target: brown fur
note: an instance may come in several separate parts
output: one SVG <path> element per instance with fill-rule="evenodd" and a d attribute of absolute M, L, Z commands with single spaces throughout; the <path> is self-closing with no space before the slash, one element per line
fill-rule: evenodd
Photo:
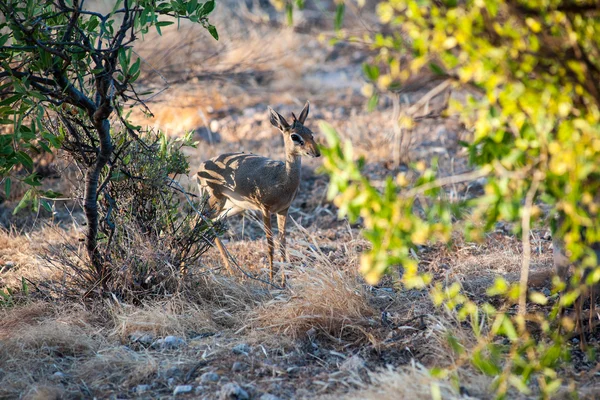
<path fill-rule="evenodd" d="M 274 248 L 271 225 L 271 214 L 275 213 L 277 217 L 281 255 L 283 262 L 287 260 L 285 237 L 285 229 L 288 210 L 296 195 L 300 183 L 301 155 L 320 157 L 320 152 L 314 140 L 312 131 L 303 125 L 310 109 L 308 101 L 297 119 L 293 113 L 293 121 L 291 125 L 278 113 L 269 107 L 270 122 L 283 133 L 286 158 L 283 162 L 252 154 L 238 153 L 223 154 L 202 163 L 196 176 L 198 180 L 200 193 L 209 195 L 209 205 L 214 213 L 213 217 L 224 217 L 238 214 L 247 210 L 258 210 L 262 214 L 267 238 L 270 274 L 270 279 L 273 280 L 273 256 Z M 217 245 L 223 254 L 222 244 L 218 240 Z M 282 268 L 282 282 L 285 286 L 285 275 Z"/>

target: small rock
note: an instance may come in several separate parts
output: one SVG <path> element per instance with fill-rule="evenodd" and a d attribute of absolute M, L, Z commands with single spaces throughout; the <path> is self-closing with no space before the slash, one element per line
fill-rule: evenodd
<path fill-rule="evenodd" d="M 177 367 L 171 367 L 164 372 L 164 376 L 167 378 L 175 378 L 182 377 L 183 375 L 183 371 Z"/>
<path fill-rule="evenodd" d="M 194 393 L 198 395 L 203 393 L 206 389 L 204 386 L 200 385 L 198 386 L 194 389 Z"/>
<path fill-rule="evenodd" d="M 219 399 L 224 400 L 248 400 L 249 396 L 248 392 L 241 387 L 235 383 L 228 383 L 222 387 L 219 395 Z"/>
<path fill-rule="evenodd" d="M 200 378 L 201 383 L 206 383 L 215 382 L 219 381 L 220 378 L 218 374 L 213 372 L 207 372 L 203 374 L 202 374 Z"/>
<path fill-rule="evenodd" d="M 141 385 L 137 385 L 134 391 L 139 394 L 147 392 L 151 389 L 151 385 L 145 384 L 139 384 Z"/>
<path fill-rule="evenodd" d="M 266 393 L 260 396 L 259 400 L 280 400 L 280 398 L 272 394 Z"/>
<path fill-rule="evenodd" d="M 168 377 L 167 382 L 168 387 L 175 387 L 177 382 L 175 378 L 169 378 Z"/>
<path fill-rule="evenodd" d="M 58 372 L 54 372 L 50 378 L 50 380 L 57 381 L 61 381 L 65 379 L 66 377 L 66 376 L 63 372 L 57 371 Z"/>
<path fill-rule="evenodd" d="M 245 343 L 240 343 L 232 348 L 232 352 L 236 354 L 240 354 L 247 355 L 250 353 L 251 349 L 249 345 Z"/>
<path fill-rule="evenodd" d="M 258 111 L 254 108 L 246 108 L 242 111 L 242 115 L 245 117 L 254 117 L 254 116 L 257 112 Z"/>
<path fill-rule="evenodd" d="M 153 348 L 166 349 L 174 349 L 182 347 L 186 344 L 185 340 L 179 337 L 173 336 L 168 336 L 163 339 L 159 339 L 155 341 L 152 345 Z"/>
<path fill-rule="evenodd" d="M 12 261 L 6 261 L 4 264 L 4 266 L 8 269 L 12 268 L 16 266 L 16 262 Z"/>
<path fill-rule="evenodd" d="M 542 290 L 542 292 L 545 296 L 549 296 L 551 295 L 551 291 L 546 287 L 545 286 Z"/>
<path fill-rule="evenodd" d="M 232 368 L 231 367 L 232 372 L 241 372 L 245 370 L 246 368 L 246 364 L 237 361 L 233 363 Z"/>
<path fill-rule="evenodd" d="M 148 347 L 153 344 L 154 338 L 149 334 L 144 332 L 136 331 L 129 335 L 129 339 L 131 343 L 137 343 L 142 345 L 146 347 Z"/>
<path fill-rule="evenodd" d="M 175 396 L 192 392 L 193 388 L 193 386 L 191 385 L 179 385 L 177 386 L 176 386 L 173 392 L 174 397 Z"/>
<path fill-rule="evenodd" d="M 357 372 L 364 368 L 365 368 L 365 362 L 359 355 L 355 355 L 345 360 L 339 367 L 340 371 Z"/>

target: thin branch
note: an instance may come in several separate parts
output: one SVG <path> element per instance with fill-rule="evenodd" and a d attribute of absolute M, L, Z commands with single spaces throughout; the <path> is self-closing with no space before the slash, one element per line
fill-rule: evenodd
<path fill-rule="evenodd" d="M 520 286 L 518 309 L 519 315 L 526 315 L 526 310 L 528 281 L 531 258 L 530 228 L 531 222 L 531 214 L 533 206 L 533 201 L 538 190 L 540 182 L 542 178 L 541 174 L 535 174 L 530 188 L 527 193 L 524 206 L 522 209 L 522 241 L 523 253 L 519 286 Z"/>
<path fill-rule="evenodd" d="M 420 185 L 400 194 L 401 197 L 406 198 L 414 197 L 429 190 L 447 185 L 451 185 L 464 182 L 472 181 L 489 175 L 491 171 L 491 167 L 486 167 L 467 173 L 440 178 L 426 184 Z"/>

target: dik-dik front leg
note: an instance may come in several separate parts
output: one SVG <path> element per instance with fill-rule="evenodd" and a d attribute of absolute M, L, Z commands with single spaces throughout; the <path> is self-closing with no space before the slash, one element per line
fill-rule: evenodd
<path fill-rule="evenodd" d="M 284 263 L 289 261 L 287 256 L 286 245 L 286 224 L 288 212 L 288 209 L 287 209 L 277 213 L 278 233 L 278 240 L 281 254 L 281 258 Z M 285 286 L 285 282 L 286 280 L 285 275 L 285 271 L 282 263 L 281 269 L 282 281 L 282 286 Z"/>
<path fill-rule="evenodd" d="M 271 224 L 271 214 L 267 211 L 263 211 L 263 219 L 268 248 L 268 256 L 270 272 L 270 281 L 273 282 L 273 260 L 274 248 L 272 231 Z"/>

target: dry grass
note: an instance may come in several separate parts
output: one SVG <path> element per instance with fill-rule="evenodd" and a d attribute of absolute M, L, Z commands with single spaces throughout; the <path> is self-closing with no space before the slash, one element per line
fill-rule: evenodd
<path fill-rule="evenodd" d="M 127 342 L 130 334 L 134 332 L 145 332 L 157 337 L 163 337 L 169 335 L 174 335 L 182 337 L 187 337 L 206 332 L 214 332 L 217 328 L 210 311 L 205 307 L 200 306 L 180 297 L 178 297 L 165 301 L 160 301 L 153 303 L 146 303 L 140 306 L 120 305 L 114 305 L 110 311 L 114 326 L 114 330 L 110 333 L 120 339 L 123 344 Z"/>
<path fill-rule="evenodd" d="M 65 229 L 40 221 L 40 228 L 25 233 L 0 228 L 0 290 L 4 287 L 16 288 L 20 286 L 21 278 L 25 278 L 31 281 L 36 281 L 46 279 L 59 279 L 57 271 L 42 261 L 40 255 L 46 254 L 49 244 L 60 246 L 65 243 L 76 243 L 80 233 L 77 228 Z"/>
<path fill-rule="evenodd" d="M 295 251 L 291 254 L 299 260 L 298 264 L 303 265 L 290 270 L 289 291 L 281 294 L 258 309 L 254 323 L 258 326 L 296 339 L 305 336 L 311 331 L 318 335 L 324 335 L 336 340 L 350 340 L 365 339 L 365 330 L 376 312 L 368 303 L 362 280 L 352 265 L 347 265 L 346 269 L 336 266 L 315 246 L 307 242 L 296 244 L 308 250 L 303 252 Z"/>
<path fill-rule="evenodd" d="M 428 370 L 423 366 L 414 364 L 410 367 L 406 367 L 395 371 L 390 370 L 370 375 L 372 384 L 362 390 L 350 392 L 345 398 L 348 400 L 391 400 L 404 399 L 427 400 L 434 398 L 453 399 L 462 399 L 466 397 L 460 395 L 458 391 L 450 382 L 434 378 L 430 375 Z M 333 400 L 334 396 L 326 396 L 322 400 Z"/>
<path fill-rule="evenodd" d="M 107 342 L 98 329 L 97 316 L 81 307 L 73 304 L 58 306 L 39 302 L 4 310 L 2 319 L 10 322 L 2 332 L 2 345 L 0 352 L 1 371 L 0 376 L 0 397 L 6 396 L 10 398 L 19 393 L 27 393 L 34 398 L 43 398 L 44 394 L 61 393 L 53 384 L 54 372 L 68 371 L 71 361 L 84 357 L 91 357 L 101 348 L 107 346 Z"/>

